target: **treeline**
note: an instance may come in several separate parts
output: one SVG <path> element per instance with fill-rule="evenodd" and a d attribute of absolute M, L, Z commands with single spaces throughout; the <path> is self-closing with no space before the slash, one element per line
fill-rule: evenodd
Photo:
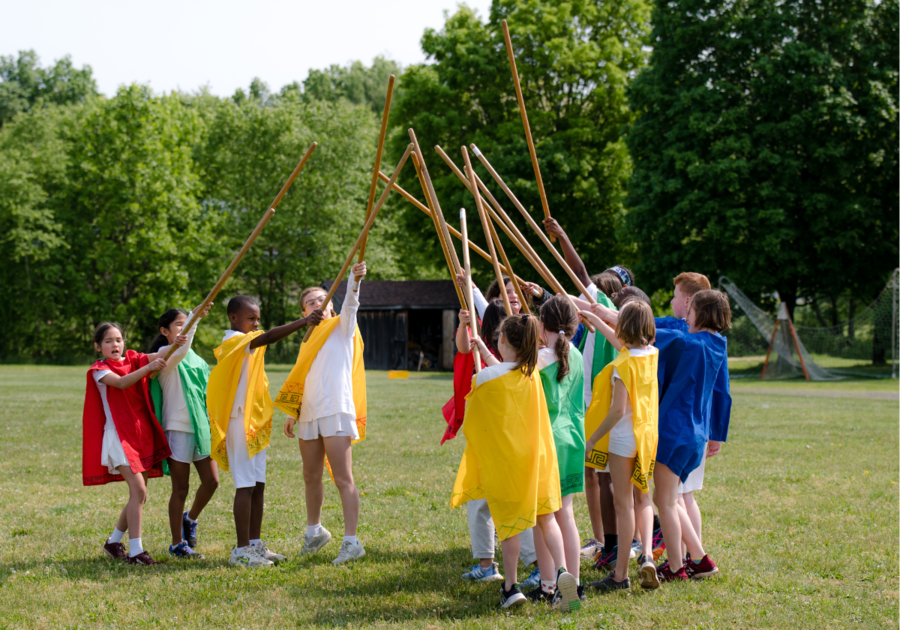
<path fill-rule="evenodd" d="M 190 306 L 201 299 L 313 139 L 321 145 L 220 299 L 241 291 L 260 297 L 265 328 L 297 316 L 299 290 L 334 274 L 362 224 L 388 74 L 398 74 L 383 170 L 391 171 L 415 128 L 447 217 L 472 204 L 471 197 L 431 147 L 438 144 L 461 166 L 460 145 L 475 142 L 536 218 L 541 207 L 510 77 L 499 21 L 509 20 L 528 112 L 552 212 L 567 229 L 592 272 L 620 262 L 635 268 L 639 284 L 663 302 L 673 276 L 685 269 L 729 277 L 750 294 L 817 300 L 836 309 L 850 297 L 863 303 L 874 298 L 898 260 L 897 1 L 851 0 L 810 4 L 799 0 L 555 2 L 535 0 L 494 0 L 489 16 L 480 17 L 462 5 L 438 31 L 427 30 L 420 41 L 429 63 L 403 68 L 386 59 L 322 69 L 273 93 L 260 79 L 228 98 L 205 93 L 156 95 L 140 84 L 122 88 L 110 99 L 98 95 L 89 67 L 75 69 L 67 58 L 43 69 L 32 52 L 0 60 L 0 296 L 17 323 L 0 334 L 0 358 L 61 360 L 89 355 L 88 333 L 102 319 L 120 319 L 138 348 L 153 333 L 156 316 L 171 306 Z M 446 278 L 431 220 L 402 199 L 394 198 L 380 215 L 368 247 L 373 279 Z M 401 176 L 401 185 L 424 201 L 411 164 Z M 506 244 L 518 275 L 535 278 L 522 257 Z M 476 169 L 511 215 L 516 212 L 476 161 Z M 217 334 L 207 325 L 200 349 L 214 347 Z M 478 261 L 477 271 L 486 281 L 490 269 Z M 224 326 L 223 308 L 211 316 Z"/>

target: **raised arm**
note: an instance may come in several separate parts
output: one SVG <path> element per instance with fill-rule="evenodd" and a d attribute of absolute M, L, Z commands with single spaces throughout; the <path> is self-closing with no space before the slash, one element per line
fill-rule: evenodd
<path fill-rule="evenodd" d="M 548 234 L 555 237 L 559 240 L 562 251 L 567 264 L 573 271 L 585 287 L 592 283 L 586 268 L 582 260 L 574 248 L 569 238 L 556 220 L 552 217 L 548 217 L 543 220 L 543 224 Z"/>
<path fill-rule="evenodd" d="M 473 298 L 475 310 L 479 318 L 483 318 L 488 305 L 484 296 L 478 287 L 472 281 Z M 465 295 L 466 289 L 465 283 L 467 277 L 463 274 L 457 274 L 456 279 L 458 286 L 462 289 Z"/>
<path fill-rule="evenodd" d="M 266 346 L 280 341 L 308 325 L 317 324 L 323 320 L 323 314 L 321 309 L 317 309 L 308 316 L 295 321 L 272 329 L 253 339 L 249 345 L 250 349 Z"/>
<path fill-rule="evenodd" d="M 340 325 L 343 336 L 348 337 L 352 337 L 356 329 L 357 317 L 357 313 L 360 305 L 359 298 L 359 291 L 361 280 L 366 274 L 366 263 L 362 262 L 353 266 L 347 285 L 345 297 L 340 316 Z"/>
<path fill-rule="evenodd" d="M 105 385 L 119 389 L 126 389 L 139 381 L 146 376 L 155 371 L 162 371 L 166 366 L 166 361 L 161 358 L 155 358 L 145 366 L 124 376 L 119 376 L 113 373 L 104 375 L 100 380 Z"/>
<path fill-rule="evenodd" d="M 460 309 L 459 316 L 460 323 L 456 332 L 456 345 L 459 352 L 466 355 L 472 351 L 472 345 L 468 333 L 468 325 L 470 318 L 468 311 Z"/>
<path fill-rule="evenodd" d="M 622 342 L 615 336 L 615 331 L 592 312 L 586 310 L 584 311 L 580 311 L 580 314 L 590 321 L 594 325 L 598 332 L 602 333 L 609 343 L 617 350 L 621 350 L 623 346 Z"/>

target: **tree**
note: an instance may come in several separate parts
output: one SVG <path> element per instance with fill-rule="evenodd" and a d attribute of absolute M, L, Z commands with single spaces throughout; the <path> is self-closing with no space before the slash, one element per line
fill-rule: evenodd
<path fill-rule="evenodd" d="M 682 270 L 701 271 L 714 279 L 725 273 L 749 293 L 778 292 L 792 313 L 797 296 L 836 295 L 847 289 L 868 300 L 874 297 L 897 260 L 898 218 L 897 1 L 852 0 L 809 3 L 798 0 L 688 0 L 676 3 L 657 0 L 653 11 L 652 54 L 649 65 L 630 85 L 629 98 L 637 118 L 626 139 L 635 166 L 629 188 L 628 233 L 639 250 L 638 272 L 649 291 L 670 285 L 672 277 Z"/>
<path fill-rule="evenodd" d="M 343 99 L 351 103 L 370 107 L 374 113 L 380 116 L 385 105 L 388 80 L 391 74 L 400 75 L 401 68 L 397 63 L 378 55 L 373 61 L 372 66 L 367 68 L 362 62 L 357 61 L 347 66 L 332 65 L 324 70 L 311 69 L 307 78 L 303 82 L 302 94 L 307 101 L 336 102 Z M 299 87 L 296 83 L 283 87 L 282 94 L 288 91 L 299 91 Z"/>
<path fill-rule="evenodd" d="M 20 52 L 17 60 L 12 56 L 0 56 L 0 126 L 9 121 L 18 113 L 28 111 L 36 105 L 62 105 L 80 103 L 98 94 L 91 67 L 87 65 L 80 69 L 74 68 L 70 57 L 66 56 L 56 62 L 52 67 L 40 68 L 39 56 L 32 50 Z"/>
<path fill-rule="evenodd" d="M 619 135 L 631 119 L 625 99 L 625 82 L 645 61 L 644 44 L 649 7 L 641 0 L 625 0 L 607 3 L 580 1 L 559 3 L 539 0 L 496 0 L 485 24 L 464 4 L 446 21 L 442 31 L 426 30 L 421 43 L 431 64 L 411 66 L 402 76 L 403 89 L 391 118 L 400 131 L 391 143 L 395 156 L 408 144 L 406 128 L 414 127 L 446 215 L 463 206 L 474 212 L 474 199 L 431 148 L 439 143 L 461 168 L 460 145 L 476 143 L 520 200 L 538 216 L 542 209 L 518 108 L 500 23 L 508 19 L 529 119 L 552 214 L 565 226 L 590 270 L 599 272 L 627 256 L 627 249 L 615 236 L 623 211 L 623 190 L 629 171 L 629 158 Z M 413 268 L 444 263 L 428 218 L 411 207 L 404 214 L 410 232 L 427 234 L 427 246 L 404 256 Z M 509 213 L 519 214 L 475 159 L 475 168 Z M 535 278 L 526 262 L 508 241 L 505 246 L 519 275 Z M 520 217 L 520 226 L 561 279 L 562 272 Z M 403 177 L 403 185 L 425 200 L 412 170 Z M 471 232 L 482 240 L 481 229 L 477 226 Z"/>

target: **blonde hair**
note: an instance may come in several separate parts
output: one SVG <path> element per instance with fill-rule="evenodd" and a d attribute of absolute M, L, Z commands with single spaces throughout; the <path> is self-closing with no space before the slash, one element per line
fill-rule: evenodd
<path fill-rule="evenodd" d="M 633 300 L 626 303 L 619 312 L 618 320 L 615 331 L 616 337 L 624 343 L 648 345 L 655 336 L 656 332 L 655 322 L 650 305 L 640 300 Z"/>
<path fill-rule="evenodd" d="M 527 314 L 515 314 L 507 317 L 501 325 L 500 331 L 505 337 L 508 344 L 516 350 L 517 368 L 525 375 L 530 377 L 536 368 L 538 357 L 539 326 L 537 317 Z"/>
<path fill-rule="evenodd" d="M 321 287 L 317 286 L 307 287 L 302 291 L 300 296 L 301 310 L 305 310 L 305 305 L 304 303 L 307 296 L 311 293 L 315 291 L 320 291 L 324 293 L 327 298 L 327 291 Z M 323 309 L 328 305 L 323 305 Z"/>

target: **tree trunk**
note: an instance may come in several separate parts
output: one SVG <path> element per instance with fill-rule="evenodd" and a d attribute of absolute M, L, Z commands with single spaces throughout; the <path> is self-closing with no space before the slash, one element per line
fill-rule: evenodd
<path fill-rule="evenodd" d="M 794 321 L 794 313 L 796 305 L 797 293 L 796 287 L 785 287 L 778 289 L 779 296 L 786 307 L 791 321 Z"/>
<path fill-rule="evenodd" d="M 848 320 L 847 335 L 848 339 L 852 341 L 854 339 L 855 331 L 854 320 L 856 304 L 856 300 L 851 297 L 849 303 L 849 311 Z"/>

